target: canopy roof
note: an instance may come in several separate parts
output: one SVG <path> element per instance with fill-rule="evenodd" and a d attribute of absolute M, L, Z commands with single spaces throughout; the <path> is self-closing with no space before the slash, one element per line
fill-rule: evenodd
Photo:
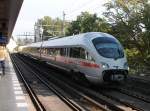
<path fill-rule="evenodd" d="M 12 34 L 17 18 L 23 2 L 23 0 L 0 0 L 0 37 L 7 37 L 7 40 L 9 40 Z"/>

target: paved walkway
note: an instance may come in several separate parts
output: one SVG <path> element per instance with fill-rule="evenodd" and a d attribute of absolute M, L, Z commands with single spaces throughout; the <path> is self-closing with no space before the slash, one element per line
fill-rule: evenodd
<path fill-rule="evenodd" d="M 26 95 L 28 94 L 24 94 L 22 90 L 21 84 L 19 83 L 18 79 L 14 70 L 10 59 L 8 55 L 8 59 L 6 61 L 5 67 L 6 65 L 5 75 L 1 75 L 2 72 L 0 68 L 0 111 L 30 111 L 34 109 L 32 104 L 29 102 L 31 101 L 27 99 Z"/>

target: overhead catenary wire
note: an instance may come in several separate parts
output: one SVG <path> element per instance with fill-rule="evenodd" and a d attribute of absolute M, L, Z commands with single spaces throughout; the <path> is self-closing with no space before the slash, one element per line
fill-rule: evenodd
<path fill-rule="evenodd" d="M 73 13 L 79 10 L 87 5 L 91 2 L 91 0 L 87 0 L 89 1 L 83 3 L 83 4 L 80 5 L 76 8 L 70 11 L 70 13 Z"/>
<path fill-rule="evenodd" d="M 75 9 L 71 11 L 69 12 L 71 13 L 66 12 L 66 18 L 69 18 L 75 15 L 75 13 L 82 12 L 88 10 L 86 11 L 91 10 L 92 7 L 92 12 L 93 12 L 95 11 L 93 10 L 98 10 L 98 6 L 99 7 L 101 7 L 102 3 L 100 1 L 99 5 L 96 0 L 95 1 L 95 2 L 90 0 L 90 1 L 87 2 L 83 4 L 76 8 L 76 11 Z M 104 3 L 105 3 L 105 2 L 104 1 Z M 94 6 L 94 9 L 93 8 Z M 95 7 L 96 7 L 97 8 L 95 8 Z M 87 10 L 87 8 L 88 8 L 88 9 Z M 99 8 L 99 9 L 100 9 L 100 8 Z"/>
<path fill-rule="evenodd" d="M 77 7 L 78 7 L 68 12 L 66 12 L 66 15 L 67 17 L 66 18 L 72 17 L 73 15 L 77 15 L 75 13 L 81 12 L 84 11 L 88 6 L 89 8 L 94 7 L 95 4 L 93 6 L 93 3 L 96 3 L 94 1 L 96 1 L 97 0 L 91 1 L 91 0 L 89 0 L 89 1 L 85 2 Z M 91 5 L 92 4 L 92 5 Z"/>

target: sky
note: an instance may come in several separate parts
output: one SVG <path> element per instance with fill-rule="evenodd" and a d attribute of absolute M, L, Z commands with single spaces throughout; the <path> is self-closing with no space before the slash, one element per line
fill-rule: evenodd
<path fill-rule="evenodd" d="M 20 11 L 20 13 L 17 20 L 13 33 L 13 35 L 15 38 L 18 37 L 26 32 L 34 33 L 34 25 L 37 20 L 45 16 L 49 16 L 53 18 L 54 18 L 58 17 L 62 19 L 62 14 L 64 10 L 65 14 L 66 14 L 65 19 L 69 21 L 75 20 L 78 15 L 80 15 L 81 12 L 87 11 L 91 13 L 96 13 L 100 16 L 105 9 L 103 6 L 103 4 L 107 2 L 109 0 L 24 0 L 24 2 Z"/>

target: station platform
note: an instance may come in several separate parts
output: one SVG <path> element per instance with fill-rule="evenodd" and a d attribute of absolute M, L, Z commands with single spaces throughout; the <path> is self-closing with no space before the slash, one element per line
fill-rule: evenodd
<path fill-rule="evenodd" d="M 5 71 L 5 75 L 2 75 L 1 66 L 0 69 L 0 111 L 35 111 L 34 107 L 31 101 L 22 84 L 19 82 L 13 67 L 11 60 L 9 56 L 9 54 L 7 54 L 7 58 L 5 64 L 6 69 Z"/>

